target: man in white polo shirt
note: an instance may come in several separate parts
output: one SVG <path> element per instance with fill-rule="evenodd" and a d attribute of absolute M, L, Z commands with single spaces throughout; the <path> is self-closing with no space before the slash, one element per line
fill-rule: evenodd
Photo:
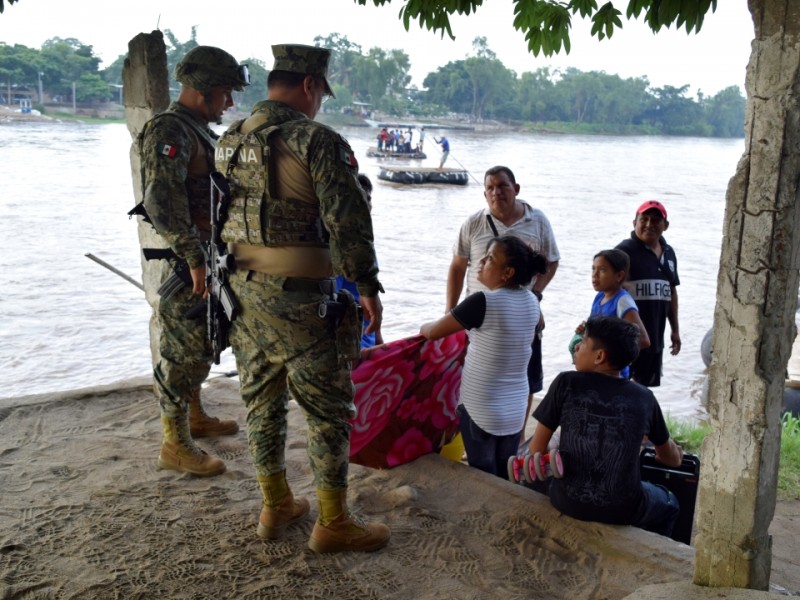
<path fill-rule="evenodd" d="M 547 274 L 534 278 L 531 290 L 541 302 L 544 290 L 555 274 L 561 257 L 549 221 L 542 211 L 517 198 L 520 188 L 511 170 L 504 166 L 496 166 L 488 169 L 484 177 L 484 194 L 487 204 L 485 208 L 468 217 L 462 226 L 454 249 L 447 282 L 446 313 L 457 305 L 461 296 L 466 276 L 466 295 L 487 289 L 477 279 L 476 272 L 480 259 L 485 255 L 488 244 L 495 236 L 512 235 L 519 237 L 545 258 L 548 264 Z M 541 345 L 541 329 L 544 324 L 543 318 L 533 343 L 531 360 L 528 366 L 529 395 L 526 422 L 534 394 L 543 389 L 543 379 Z M 520 436 L 524 437 L 524 426 Z"/>

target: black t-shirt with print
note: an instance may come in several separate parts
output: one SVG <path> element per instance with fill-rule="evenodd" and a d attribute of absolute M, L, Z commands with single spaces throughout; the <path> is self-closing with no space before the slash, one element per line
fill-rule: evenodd
<path fill-rule="evenodd" d="M 561 372 L 552 383 L 545 397 L 532 415 L 552 431 L 561 426 L 559 450 L 562 455 L 565 472 L 563 479 L 552 479 L 549 492 L 552 505 L 563 513 L 578 519 L 617 524 L 631 524 L 636 516 L 642 501 L 639 456 L 643 436 L 647 435 L 656 446 L 666 443 L 670 436 L 659 405 L 651 390 L 634 382 L 593 372 Z"/>

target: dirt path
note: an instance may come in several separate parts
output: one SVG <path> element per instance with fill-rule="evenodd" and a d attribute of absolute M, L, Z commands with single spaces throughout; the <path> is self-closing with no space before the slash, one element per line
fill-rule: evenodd
<path fill-rule="evenodd" d="M 638 529 L 580 522 L 560 515 L 543 496 L 435 455 L 387 471 L 351 466 L 349 500 L 364 514 L 388 523 L 394 534 L 387 549 L 368 555 L 317 555 L 306 548 L 312 520 L 295 525 L 282 540 L 265 544 L 254 535 L 260 502 L 245 433 L 200 443 L 227 462 L 227 473 L 207 480 L 156 469 L 160 432 L 158 414 L 150 383 L 20 399 L 0 399 L 0 599 L 30 597 L 91 598 L 228 598 L 247 599 L 336 597 L 342 600 L 427 598 L 577 600 L 622 599 L 644 585 L 691 581 L 694 549 Z M 800 578 L 795 549 L 800 533 L 800 502 L 780 503 L 772 530 L 774 534 L 773 592 L 800 595 Z M 313 496 L 313 485 L 307 457 L 304 419 L 296 407 L 291 410 L 287 462 L 290 484 L 297 495 Z M 209 411 L 244 423 L 244 411 L 235 381 L 217 379 L 205 391 Z"/>
<path fill-rule="evenodd" d="M 769 531 L 773 539 L 773 548 L 771 579 L 771 590 L 776 591 L 784 591 L 791 592 L 791 595 L 800 596 L 800 499 L 790 501 L 779 501 L 776 506 L 775 515 Z"/>

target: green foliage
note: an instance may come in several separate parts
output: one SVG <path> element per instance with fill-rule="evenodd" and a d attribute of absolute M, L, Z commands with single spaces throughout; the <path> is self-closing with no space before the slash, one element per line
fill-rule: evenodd
<path fill-rule="evenodd" d="M 375 47 L 364 53 L 360 45 L 350 42 L 348 38 L 337 33 L 333 33 L 326 37 L 318 36 L 314 38 L 315 45 L 332 49 L 332 59 L 329 68 L 328 79 L 332 86 L 340 86 L 351 91 L 353 100 L 370 103 L 375 107 L 380 106 L 385 96 L 403 94 L 410 81 L 410 59 L 405 51 L 397 49 L 387 50 Z M 335 104 L 344 106 L 340 101 Z"/>
<path fill-rule="evenodd" d="M 46 97 L 60 96 L 66 99 L 72 97 L 74 83 L 75 88 L 76 101 L 87 103 L 100 102 L 107 100 L 113 92 L 100 76 L 98 69 L 101 60 L 94 54 L 92 46 L 86 45 L 75 39 L 51 38 L 44 43 L 41 49 L 37 50 L 20 45 L 8 46 L 0 41 L 0 81 L 20 91 L 35 92 L 38 103 L 42 104 L 42 99 L 38 97 L 40 83 Z"/>
<path fill-rule="evenodd" d="M 571 19 L 568 7 L 559 2 L 546 2 L 535 1 L 531 2 L 516 2 L 514 6 L 515 17 L 513 23 L 515 29 L 523 32 L 530 51 L 537 57 L 541 51 L 547 56 L 560 52 L 563 45 L 565 52 L 569 53 L 570 49 L 569 31 L 571 27 Z"/>
<path fill-rule="evenodd" d="M 606 37 L 611 38 L 615 27 L 622 28 L 622 22 L 620 18 L 621 12 L 617 10 L 610 2 L 606 4 L 591 17 L 592 22 L 591 35 L 597 36 L 600 41 Z"/>
<path fill-rule="evenodd" d="M 445 106 L 452 112 L 469 114 L 475 120 L 480 120 L 486 117 L 495 118 L 502 112 L 501 106 L 506 105 L 509 93 L 514 91 L 516 84 L 516 74 L 502 64 L 488 47 L 485 38 L 476 38 L 472 44 L 477 54 L 464 60 L 449 63 L 426 77 L 423 84 L 428 90 L 425 94 L 425 102 Z M 517 112 L 513 109 L 505 112 Z"/>
<path fill-rule="evenodd" d="M 446 32 L 451 39 L 455 39 L 450 25 L 449 16 L 453 14 L 461 14 L 468 15 L 484 2 L 481 0 L 407 0 L 405 5 L 401 9 L 399 15 L 407 32 L 409 29 L 411 20 L 417 19 L 420 26 L 429 30 L 441 32 L 442 38 Z M 376 6 L 381 6 L 392 1 L 390 0 L 372 0 Z M 359 4 L 364 6 L 368 0 L 355 0 Z"/>
<path fill-rule="evenodd" d="M 354 102 L 366 102 L 367 108 L 398 116 L 434 117 L 449 113 L 468 115 L 474 122 L 486 119 L 532 123 L 531 127 L 579 133 L 648 133 L 676 135 L 742 136 L 745 99 L 735 85 L 710 98 L 699 95 L 697 100 L 685 96 L 689 86 L 651 88 L 646 78 L 625 79 L 602 72 L 582 72 L 572 67 L 562 71 L 543 68 L 518 75 L 498 60 L 483 36 L 473 40 L 473 55 L 447 64 L 425 77 L 425 91 L 408 90 L 410 59 L 403 50 L 372 48 L 367 52 L 338 33 L 315 38 L 315 44 L 334 49 L 328 76 L 337 97 L 326 104 L 326 112 L 350 111 Z M 84 104 L 118 99 L 125 54 L 118 57 L 108 68 L 98 72 L 99 61 L 91 47 L 77 40 L 55 38 L 47 41 L 40 50 L 0 43 L 0 82 L 38 100 L 38 81 L 40 76 L 47 97 L 60 96 L 65 103 L 71 101 L 73 80 L 76 85 L 76 101 Z M 267 96 L 268 66 L 258 58 L 237 59 L 249 65 L 252 83 L 242 92 L 234 92 L 234 102 L 242 112 Z M 188 41 L 180 41 L 168 30 L 164 32 L 170 78 L 183 54 L 198 45 L 195 26 Z M 592 0 L 583 0 L 576 7 L 577 12 L 594 10 Z M 171 89 L 175 98 L 180 87 L 173 79 Z"/>
<path fill-rule="evenodd" d="M 0 0 L 0 13 L 4 13 L 4 1 L 8 3 L 10 5 L 15 3 L 19 1 L 20 0 Z"/>
<path fill-rule="evenodd" d="M 777 490 L 779 499 L 784 500 L 800 498 L 800 419 L 794 417 L 789 412 L 782 416 L 781 424 L 782 428 L 781 437 L 780 461 Z M 702 442 L 704 438 L 712 432 L 710 425 L 706 423 L 690 423 L 676 420 L 667 415 L 666 420 L 668 427 L 673 438 L 687 452 L 700 455 Z"/>
<path fill-rule="evenodd" d="M 314 41 L 314 46 L 327 48 L 332 51 L 331 61 L 328 68 L 328 80 L 332 85 L 337 84 L 346 87 L 350 87 L 354 76 L 355 64 L 363 53 L 360 45 L 351 42 L 348 38 L 337 33 L 333 33 L 327 36 L 315 36 Z"/>
<path fill-rule="evenodd" d="M 121 85 L 122 81 L 122 72 L 126 56 L 121 54 L 113 63 L 100 72 L 100 75 L 107 83 Z"/>
<path fill-rule="evenodd" d="M 168 29 L 164 30 L 167 60 L 167 70 L 168 74 L 170 91 L 173 98 L 177 98 L 181 85 L 175 78 L 175 67 L 185 54 L 194 48 L 200 45 L 197 41 L 197 26 L 192 26 L 189 41 L 181 42 L 173 32 Z"/>
<path fill-rule="evenodd" d="M 240 92 L 234 92 L 234 101 L 237 107 L 241 110 L 247 111 L 257 102 L 266 98 L 267 92 L 267 81 L 269 70 L 262 60 L 254 58 L 241 59 L 237 57 L 241 64 L 247 64 L 250 74 L 251 83 Z"/>
<path fill-rule="evenodd" d="M 712 135 L 716 137 L 741 137 L 743 133 L 743 127 L 746 101 L 737 86 L 730 86 L 709 99 L 703 101 L 707 121 L 711 129 Z"/>
<path fill-rule="evenodd" d="M 43 73 L 42 77 L 43 85 L 52 94 L 71 98 L 73 81 L 76 83 L 76 97 L 84 97 L 81 101 L 92 100 L 104 100 L 109 96 L 105 93 L 96 94 L 97 87 L 95 79 L 87 79 L 83 81 L 91 86 L 92 90 L 77 90 L 77 83 L 81 81 L 83 75 L 93 75 L 99 78 L 98 69 L 101 60 L 93 54 L 92 46 L 88 46 L 73 38 L 64 39 L 58 38 L 53 38 L 46 41 L 42 47 L 39 61 L 42 66 Z"/>
<path fill-rule="evenodd" d="M 530 52 L 537 56 L 541 53 L 548 57 L 558 53 L 563 49 L 569 54 L 570 48 L 571 14 L 592 21 L 591 35 L 601 40 L 612 37 L 615 28 L 622 28 L 621 12 L 615 5 L 614 1 L 607 1 L 600 8 L 595 0 L 513 0 L 514 10 L 513 27 L 523 34 Z M 654 32 L 673 25 L 679 28 L 684 27 L 687 33 L 699 32 L 708 11 L 716 11 L 717 0 L 628 0 L 625 15 L 628 20 L 642 18 Z M 400 16 L 407 31 L 412 19 L 416 19 L 421 27 L 455 38 L 448 18 L 454 14 L 469 14 L 483 4 L 483 0 L 406 0 L 406 4 L 400 9 Z M 388 4 L 392 0 L 371 0 L 376 7 Z M 368 0 L 354 0 L 358 5 L 366 5 Z M 623 5 L 621 0 L 616 5 Z"/>
<path fill-rule="evenodd" d="M 90 73 L 84 73 L 79 76 L 75 86 L 76 102 L 83 103 L 98 101 L 105 102 L 111 99 L 112 94 L 109 86 L 98 74 Z"/>
<path fill-rule="evenodd" d="M 665 419 L 671 436 L 676 443 L 682 447 L 685 452 L 699 455 L 701 451 L 701 446 L 704 438 L 712 432 L 711 426 L 707 422 L 693 423 L 677 420 L 666 414 Z"/>
<path fill-rule="evenodd" d="M 0 81 L 7 82 L 23 86 L 33 86 L 37 83 L 42 63 L 39 52 L 30 48 L 20 45 L 9 46 L 4 43 L 0 42 Z"/>
<path fill-rule="evenodd" d="M 687 97 L 688 86 L 652 88 L 646 78 L 623 78 L 601 72 L 584 72 L 571 67 L 563 71 L 544 68 L 518 76 L 503 65 L 485 45 L 485 39 L 477 38 L 473 45 L 477 54 L 460 61 L 451 62 L 429 74 L 423 82 L 428 91 L 423 93 L 424 103 L 442 105 L 449 112 L 469 115 L 473 121 L 488 119 L 530 121 L 553 130 L 589 133 L 656 133 L 675 135 L 742 137 L 745 100 L 738 87 L 733 86 L 710 98 L 701 97 L 697 100 Z"/>
<path fill-rule="evenodd" d="M 789 498 L 793 499 L 800 498 L 800 420 L 787 413 L 782 418 L 781 452 L 778 479 L 778 493 L 780 498 L 784 499 Z"/>

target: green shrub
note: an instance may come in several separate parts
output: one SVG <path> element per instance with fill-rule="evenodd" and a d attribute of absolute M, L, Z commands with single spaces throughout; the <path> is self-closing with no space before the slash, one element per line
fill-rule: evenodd
<path fill-rule="evenodd" d="M 800 419 L 794 417 L 787 412 L 782 419 L 781 451 L 778 478 L 778 499 L 795 499 L 800 497 Z"/>
<path fill-rule="evenodd" d="M 705 437 L 711 433 L 711 427 L 707 422 L 693 423 L 677 420 L 668 415 L 665 417 L 670 434 L 677 444 L 681 446 L 685 452 L 698 455 L 700 454 L 702 442 Z"/>
<path fill-rule="evenodd" d="M 781 447 L 777 490 L 778 500 L 790 500 L 800 498 L 800 419 L 794 417 L 787 412 L 782 418 Z M 666 420 L 671 436 L 685 451 L 700 456 L 703 439 L 712 432 L 711 426 L 707 422 L 695 423 L 680 421 L 667 415 Z"/>

